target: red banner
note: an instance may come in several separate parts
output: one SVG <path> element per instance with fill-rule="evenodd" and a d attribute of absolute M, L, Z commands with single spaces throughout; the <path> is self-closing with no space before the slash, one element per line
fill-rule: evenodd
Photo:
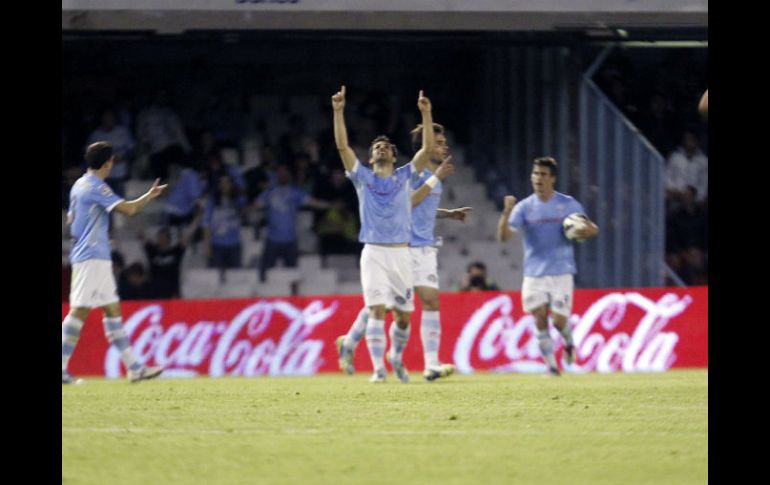
<path fill-rule="evenodd" d="M 122 303 L 124 325 L 137 359 L 148 365 L 163 365 L 166 369 L 163 376 L 211 376 L 304 375 L 338 371 L 335 338 L 347 332 L 363 304 L 362 296 L 332 296 L 250 299 L 131 301 Z M 664 371 L 671 368 L 708 367 L 708 287 L 638 289 L 575 290 L 571 322 L 578 358 L 570 370 L 574 372 L 637 372 Z M 455 364 L 459 372 L 468 373 L 478 370 L 509 372 L 544 372 L 545 366 L 539 352 L 533 318 L 522 311 L 519 292 L 441 293 L 441 316 L 442 332 L 439 356 L 442 362 Z M 101 323 L 102 311 L 94 310 L 87 320 L 69 366 L 72 374 L 117 377 L 125 374 L 118 352 L 108 346 Z M 420 304 L 411 318 L 413 329 L 404 357 L 407 369 L 422 371 L 423 360 L 419 329 Z M 355 369 L 370 372 L 373 368 L 363 339 L 356 350 Z M 562 342 L 557 330 L 552 329 L 557 359 L 562 363 Z M 62 319 L 70 309 L 65 303 L 62 307 Z"/>

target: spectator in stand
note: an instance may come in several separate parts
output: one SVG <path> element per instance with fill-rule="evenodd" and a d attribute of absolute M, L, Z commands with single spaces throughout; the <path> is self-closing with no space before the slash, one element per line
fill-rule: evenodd
<path fill-rule="evenodd" d="M 204 234 L 204 250 L 210 267 L 220 268 L 221 278 L 224 279 L 224 270 L 231 268 L 237 268 L 241 266 L 241 245 L 240 230 L 244 207 L 246 203 L 245 197 L 237 192 L 235 184 L 228 174 L 221 174 L 215 191 L 209 196 L 206 206 L 203 220 Z"/>
<path fill-rule="evenodd" d="M 312 150 L 318 151 L 312 147 L 314 143 L 313 137 L 307 131 L 305 119 L 300 114 L 292 114 L 289 119 L 289 131 L 280 137 L 278 144 L 280 151 L 281 160 L 292 160 L 297 154 L 304 153 L 308 153 Z"/>
<path fill-rule="evenodd" d="M 486 271 L 486 267 L 484 263 L 479 261 L 476 261 L 469 264 L 467 268 L 467 272 L 464 278 L 463 283 L 460 288 L 460 291 L 474 291 L 495 290 L 499 289 L 497 285 L 489 280 Z"/>
<path fill-rule="evenodd" d="M 208 157 L 207 164 L 205 170 L 208 182 L 208 187 L 217 187 L 221 180 L 221 177 L 225 175 L 229 177 L 234 186 L 235 193 L 239 196 L 246 194 L 246 182 L 244 178 L 236 167 L 232 165 L 224 163 L 219 151 L 211 153 Z"/>
<path fill-rule="evenodd" d="M 695 189 L 690 187 L 682 193 L 681 205 L 667 219 L 667 233 L 666 250 L 668 263 L 686 284 L 705 284 L 705 264 L 707 256 L 707 217 L 706 208 L 695 201 Z"/>
<path fill-rule="evenodd" d="M 209 163 L 209 157 L 218 153 L 220 149 L 220 146 L 215 137 L 214 133 L 209 129 L 204 129 L 201 133 L 190 157 L 194 165 L 199 166 L 204 166 Z"/>
<path fill-rule="evenodd" d="M 294 161 L 293 166 L 296 177 L 295 182 L 296 186 L 308 193 L 312 194 L 315 192 L 319 177 L 318 168 L 316 164 L 311 163 L 310 155 L 306 153 L 297 153 L 294 157 Z"/>
<path fill-rule="evenodd" d="M 267 211 L 267 230 L 264 249 L 259 266 L 259 275 L 262 282 L 266 281 L 266 271 L 273 267 L 280 258 L 287 267 L 296 267 L 298 254 L 297 225 L 297 214 L 301 206 L 306 205 L 313 208 L 324 209 L 331 207 L 329 203 L 315 198 L 291 183 L 291 173 L 286 165 L 277 165 L 276 171 L 277 183 L 263 192 L 256 200 L 254 204 L 255 208 Z"/>
<path fill-rule="evenodd" d="M 115 160 L 113 168 L 109 176 L 106 181 L 113 191 L 122 196 L 125 196 L 124 185 L 126 180 L 130 178 L 131 168 L 133 160 L 135 143 L 133 137 L 130 132 L 125 126 L 118 124 L 116 114 L 113 109 L 107 109 L 101 113 L 101 125 L 90 134 L 87 142 L 87 146 L 100 141 L 108 141 L 113 145 Z"/>
<path fill-rule="evenodd" d="M 125 259 L 121 253 L 116 250 L 111 251 L 111 257 L 113 265 L 112 268 L 115 279 L 119 286 L 124 275 L 125 265 Z"/>
<path fill-rule="evenodd" d="M 142 300 L 151 299 L 153 291 L 151 282 L 142 263 L 138 262 L 134 262 L 125 269 L 124 276 L 121 280 L 122 286 L 119 285 L 118 292 L 121 300 Z"/>
<path fill-rule="evenodd" d="M 339 166 L 332 170 L 327 181 L 318 184 L 316 195 L 319 199 L 330 201 L 332 207 L 318 217 L 315 228 L 319 237 L 320 253 L 324 257 L 329 254 L 357 254 L 362 249 L 362 245 L 358 242 L 358 230 L 359 224 L 357 206 L 357 197 L 354 186 L 350 184 L 343 171 Z"/>
<path fill-rule="evenodd" d="M 144 152 L 148 153 L 150 158 L 150 166 L 153 177 L 168 178 L 169 169 L 170 165 L 183 165 L 187 156 L 192 150 L 179 116 L 169 107 L 168 94 L 164 91 L 159 91 L 153 103 L 139 113 L 137 121 L 137 136 Z"/>
<path fill-rule="evenodd" d="M 153 291 L 152 297 L 165 299 L 180 298 L 180 266 L 186 250 L 195 233 L 198 229 L 202 218 L 202 214 L 200 210 L 193 221 L 176 244 L 172 244 L 172 234 L 168 227 L 161 228 L 158 232 L 156 241 L 145 241 L 144 233 L 140 231 L 139 238 L 145 242 L 144 247 L 149 262 Z"/>
<path fill-rule="evenodd" d="M 694 189 L 696 202 L 701 205 L 708 197 L 708 159 L 699 147 L 696 133 L 690 129 L 686 129 L 683 135 L 681 144 L 668 158 L 666 170 L 666 181 L 667 197 L 670 212 L 676 211 L 687 197 L 690 188 Z"/>
<path fill-rule="evenodd" d="M 193 168 L 184 168 L 179 177 L 168 195 L 164 209 L 166 224 L 175 227 L 188 224 L 194 219 L 196 214 L 202 210 L 203 198 L 208 187 L 207 177 L 204 172 Z"/>
<path fill-rule="evenodd" d="M 659 152 L 665 155 L 669 153 L 676 147 L 675 134 L 679 131 L 670 102 L 666 96 L 660 92 L 656 92 L 650 97 L 649 104 L 649 110 L 640 115 L 640 129 L 644 135 L 653 145 Z"/>

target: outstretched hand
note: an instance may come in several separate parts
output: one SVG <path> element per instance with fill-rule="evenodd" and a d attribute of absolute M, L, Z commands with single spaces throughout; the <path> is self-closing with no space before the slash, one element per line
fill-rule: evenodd
<path fill-rule="evenodd" d="M 160 185 L 159 186 L 160 178 L 157 178 L 154 182 L 148 191 L 148 194 L 151 199 L 153 199 L 161 195 L 168 186 L 168 184 Z"/>
<path fill-rule="evenodd" d="M 418 100 L 418 109 L 422 112 L 428 111 L 429 113 L 432 109 L 432 106 L 430 100 L 426 97 L 424 95 L 422 90 L 419 91 Z"/>
<path fill-rule="evenodd" d="M 346 90 L 345 85 L 342 85 L 340 90 L 332 96 L 332 106 L 334 111 L 342 111 L 345 106 L 345 100 Z"/>
<path fill-rule="evenodd" d="M 517 199 L 513 196 L 509 195 L 504 197 L 504 211 L 509 212 L 512 210 L 515 205 L 517 201 Z"/>
<path fill-rule="evenodd" d="M 464 223 L 467 217 L 470 213 L 472 211 L 472 207 L 464 207 L 458 208 L 449 211 L 449 218 L 460 221 Z"/>
<path fill-rule="evenodd" d="M 443 181 L 447 177 L 452 174 L 455 170 L 455 166 L 451 162 L 451 156 L 448 156 L 437 168 L 435 172 L 436 177 Z"/>

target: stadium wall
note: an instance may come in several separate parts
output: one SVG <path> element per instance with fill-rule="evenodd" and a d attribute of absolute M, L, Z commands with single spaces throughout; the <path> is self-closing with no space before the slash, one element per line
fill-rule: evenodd
<path fill-rule="evenodd" d="M 247 299 L 134 301 L 123 303 L 124 326 L 139 360 L 147 364 L 166 366 L 165 377 L 280 376 L 305 375 L 338 371 L 335 339 L 346 332 L 363 304 L 362 296 L 351 295 Z M 589 289 L 575 291 L 571 322 L 577 350 L 574 372 L 660 372 L 675 368 L 706 368 L 708 364 L 708 287 L 681 288 Z M 441 293 L 442 341 L 439 355 L 443 362 L 453 362 L 461 373 L 480 371 L 507 372 L 544 372 L 545 366 L 540 356 L 532 317 L 522 312 L 519 292 Z M 125 374 L 118 352 L 109 348 L 103 334 L 100 311 L 94 311 L 87 320 L 69 367 L 74 374 L 117 378 Z M 405 353 L 405 365 L 414 372 L 422 370 L 422 353 L 418 325 L 420 310 L 418 303 L 413 319 L 415 327 Z M 370 372 L 372 368 L 363 340 L 357 350 L 354 363 L 357 371 Z M 552 330 L 558 361 L 562 358 L 561 338 Z M 62 318 L 70 307 L 62 304 Z"/>

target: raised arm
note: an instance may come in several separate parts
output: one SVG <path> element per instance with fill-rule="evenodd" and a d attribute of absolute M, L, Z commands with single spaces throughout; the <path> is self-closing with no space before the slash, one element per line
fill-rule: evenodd
<path fill-rule="evenodd" d="M 167 188 L 168 184 L 160 185 L 159 184 L 160 179 L 156 179 L 148 191 L 140 197 L 131 201 L 123 201 L 114 207 L 116 211 L 128 216 L 132 216 L 138 213 L 152 200 L 161 195 L 163 191 Z"/>
<path fill-rule="evenodd" d="M 513 232 L 508 224 L 508 220 L 513 209 L 517 201 L 515 197 L 510 195 L 504 197 L 504 206 L 503 211 L 498 221 L 497 234 L 497 241 L 504 242 L 512 238 Z"/>
<path fill-rule="evenodd" d="M 192 239 L 200 225 L 202 220 L 204 211 L 202 207 L 196 205 L 196 212 L 194 217 L 190 224 L 184 231 L 181 238 L 180 243 L 183 248 L 186 248 Z"/>
<path fill-rule="evenodd" d="M 419 151 L 415 154 L 414 161 L 415 172 L 419 173 L 423 171 L 427 165 L 434 147 L 434 137 L 432 114 L 432 106 L 430 100 L 423 95 L 423 91 L 420 90 L 418 98 L 418 107 L 422 116 L 422 146 Z"/>
<path fill-rule="evenodd" d="M 411 194 L 411 203 L 413 208 L 420 204 L 429 194 L 435 186 L 439 180 L 443 182 L 444 179 L 453 173 L 455 168 L 451 161 L 451 156 L 449 156 L 441 163 L 432 176 L 428 179 L 416 190 Z"/>
<path fill-rule="evenodd" d="M 472 207 L 462 207 L 460 208 L 450 209 L 446 209 L 438 208 L 436 214 L 436 219 L 444 219 L 446 218 L 460 221 L 464 223 L 468 215 L 472 211 Z"/>
<path fill-rule="evenodd" d="M 340 91 L 332 96 L 332 103 L 333 113 L 335 142 L 344 166 L 347 171 L 351 171 L 355 165 L 356 159 L 355 154 L 348 144 L 347 132 L 344 117 L 345 97 L 346 89 L 343 84 Z"/>

